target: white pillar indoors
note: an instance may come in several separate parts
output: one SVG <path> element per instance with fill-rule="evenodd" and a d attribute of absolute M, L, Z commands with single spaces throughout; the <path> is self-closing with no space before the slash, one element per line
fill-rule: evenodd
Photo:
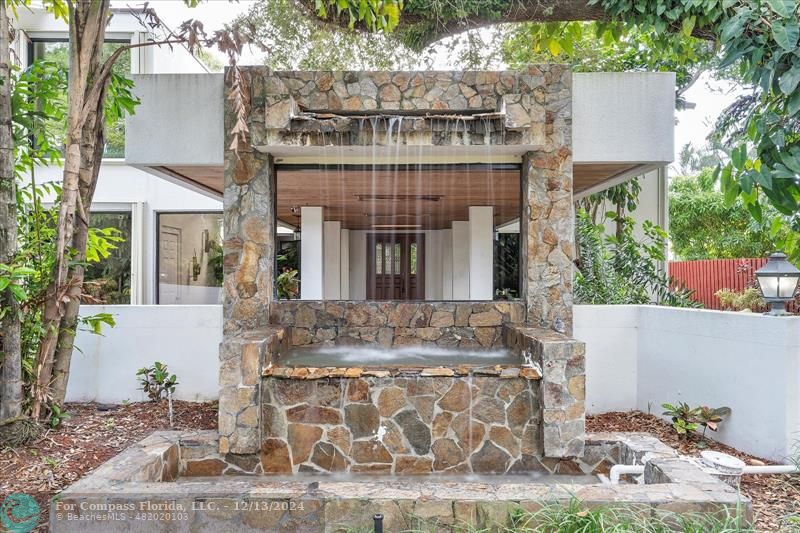
<path fill-rule="evenodd" d="M 346 229 L 341 229 L 340 263 L 340 299 L 345 300 L 350 299 L 350 230 Z"/>
<path fill-rule="evenodd" d="M 453 245 L 452 230 L 450 229 L 441 230 L 442 266 L 442 300 L 453 300 L 453 256 L 452 249 Z"/>
<path fill-rule="evenodd" d="M 323 272 L 323 296 L 325 300 L 339 300 L 341 297 L 341 222 L 337 221 L 323 221 L 323 241 L 324 259 L 321 265 Z"/>
<path fill-rule="evenodd" d="M 469 222 L 465 221 L 452 221 L 452 298 L 455 300 L 470 300 L 470 251 L 469 228 Z"/>
<path fill-rule="evenodd" d="M 493 300 L 493 206 L 469 206 L 469 300 Z"/>
<path fill-rule="evenodd" d="M 323 264 L 324 258 L 324 252 L 323 207 L 301 207 L 301 219 L 300 223 L 301 235 L 301 267 L 300 271 L 301 289 L 301 299 L 308 300 L 323 300 L 324 274 Z"/>

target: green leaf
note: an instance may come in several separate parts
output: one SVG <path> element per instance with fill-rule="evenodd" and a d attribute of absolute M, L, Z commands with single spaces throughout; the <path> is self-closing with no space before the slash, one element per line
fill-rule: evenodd
<path fill-rule="evenodd" d="M 796 23 L 784 24 L 776 21 L 773 25 L 772 30 L 773 38 L 778 45 L 785 50 L 790 51 L 794 50 L 800 36 L 800 26 Z"/>
<path fill-rule="evenodd" d="M 784 18 L 789 18 L 793 15 L 797 5 L 795 0 L 767 0 L 767 3 L 774 12 L 780 16 Z"/>
<path fill-rule="evenodd" d="M 695 26 L 696 20 L 695 16 L 684 18 L 682 25 L 682 30 L 684 35 L 688 37 L 691 36 L 693 30 Z"/>
<path fill-rule="evenodd" d="M 746 159 L 746 149 L 745 145 L 742 145 L 737 148 L 734 148 L 731 153 L 731 160 L 734 166 L 738 170 L 743 170 Z"/>
<path fill-rule="evenodd" d="M 22 302 L 27 298 L 27 294 L 25 290 L 21 286 L 12 284 L 9 287 L 10 292 L 12 293 L 14 297 L 18 302 Z"/>
<path fill-rule="evenodd" d="M 747 204 L 746 207 L 748 211 L 755 220 L 760 223 L 762 222 L 762 210 L 760 204 L 756 202 L 752 204 Z"/>
<path fill-rule="evenodd" d="M 0 277 L 0 291 L 4 291 L 10 284 L 11 282 L 10 278 L 4 277 Z"/>
<path fill-rule="evenodd" d="M 791 95 L 800 83 L 800 66 L 795 66 L 784 73 L 779 79 L 778 85 L 783 93 L 787 95 Z"/>
<path fill-rule="evenodd" d="M 798 114 L 800 111 L 800 91 L 795 91 L 792 95 L 788 100 L 787 105 L 787 113 L 791 116 Z"/>

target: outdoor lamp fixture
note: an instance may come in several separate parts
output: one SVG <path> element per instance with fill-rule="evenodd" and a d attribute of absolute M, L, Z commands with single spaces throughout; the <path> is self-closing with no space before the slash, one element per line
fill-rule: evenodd
<path fill-rule="evenodd" d="M 765 314 L 773 316 L 790 315 L 785 310 L 785 302 L 792 300 L 800 279 L 800 271 L 790 263 L 784 253 L 777 252 L 770 255 L 766 264 L 755 272 L 764 299 L 771 304 L 771 310 Z"/>

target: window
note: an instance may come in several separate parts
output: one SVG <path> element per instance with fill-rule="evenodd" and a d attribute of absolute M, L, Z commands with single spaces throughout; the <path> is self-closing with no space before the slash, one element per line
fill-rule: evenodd
<path fill-rule="evenodd" d="M 222 228 L 222 212 L 184 212 L 182 213 L 161 213 L 157 215 L 158 238 L 157 278 L 157 303 L 170 305 L 183 304 L 216 304 L 221 302 L 223 273 Z"/>
<path fill-rule="evenodd" d="M 32 40 L 29 56 L 31 62 L 38 60 L 43 60 L 55 63 L 67 69 L 69 64 L 68 44 L 67 40 Z M 104 152 L 104 158 L 124 158 L 125 133 L 124 126 L 124 119 L 120 119 L 113 124 L 106 124 L 106 144 Z M 127 49 L 117 61 L 113 69 L 114 73 L 127 76 L 131 71 L 131 52 Z M 103 54 L 103 59 L 107 58 L 119 47 L 125 44 L 130 44 L 126 41 L 114 41 L 104 43 Z M 61 131 L 62 137 L 66 135 L 66 123 L 60 124 L 49 125 L 56 131 Z M 67 97 L 66 92 L 63 96 L 65 102 Z"/>
<path fill-rule="evenodd" d="M 90 216 L 90 227 L 98 229 L 113 228 L 117 230 L 112 236 L 124 239 L 118 242 L 111 242 L 114 248 L 110 252 L 108 256 L 96 262 L 89 262 L 86 267 L 84 289 L 97 303 L 112 304 L 131 304 L 131 265 L 132 259 L 131 248 L 132 226 L 132 216 L 130 211 L 118 212 L 92 212 Z"/>

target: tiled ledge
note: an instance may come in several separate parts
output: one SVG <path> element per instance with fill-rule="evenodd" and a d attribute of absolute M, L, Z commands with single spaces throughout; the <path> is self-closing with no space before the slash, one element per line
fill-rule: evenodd
<path fill-rule="evenodd" d="M 541 370 L 536 367 L 524 367 L 507 365 L 477 366 L 463 365 L 447 367 L 401 366 L 382 365 L 380 366 L 348 367 L 268 367 L 263 370 L 262 376 L 286 379 L 309 380 L 328 378 L 395 377 L 442 377 L 465 376 L 493 376 L 502 379 L 524 378 L 530 380 L 539 380 L 542 376 Z"/>

